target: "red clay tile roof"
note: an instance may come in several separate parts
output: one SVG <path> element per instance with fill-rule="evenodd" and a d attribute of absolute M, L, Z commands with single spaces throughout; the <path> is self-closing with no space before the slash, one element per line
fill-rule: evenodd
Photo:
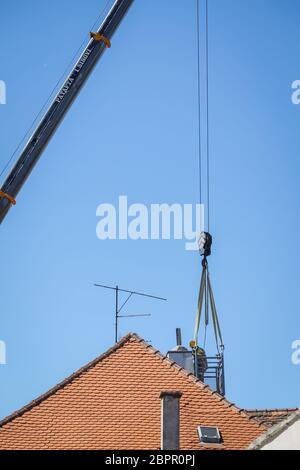
<path fill-rule="evenodd" d="M 299 408 L 288 408 L 286 409 L 263 409 L 243 410 L 248 414 L 250 418 L 263 425 L 269 428 L 283 421 L 287 418 L 295 413 Z"/>
<path fill-rule="evenodd" d="M 204 450 L 212 447 L 199 444 L 197 433 L 197 425 L 218 426 L 222 435 L 223 443 L 219 449 L 246 449 L 266 428 L 241 410 L 214 392 L 192 375 L 162 355 L 135 334 L 130 334 L 104 354 L 84 367 L 42 396 L 9 417 L 0 422 L 0 449 L 121 449 L 160 449 L 160 422 L 161 412 L 160 391 L 170 390 L 182 392 L 180 407 L 181 419 L 181 449 L 190 450 L 199 449 Z"/>

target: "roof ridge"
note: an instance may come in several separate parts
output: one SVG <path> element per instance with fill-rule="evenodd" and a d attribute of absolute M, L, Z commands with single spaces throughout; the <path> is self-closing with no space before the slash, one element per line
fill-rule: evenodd
<path fill-rule="evenodd" d="M 50 389 L 18 410 L 14 412 L 0 421 L 0 428 L 17 418 L 20 417 L 28 411 L 37 406 L 63 388 L 71 383 L 76 379 L 103 360 L 119 349 L 123 346 L 129 341 L 133 338 L 140 342 L 141 341 L 145 341 L 135 333 L 130 333 L 125 336 L 118 342 L 102 354 L 79 369 Z"/>
<path fill-rule="evenodd" d="M 294 408 L 270 408 L 268 409 L 262 408 L 254 409 L 256 408 L 250 409 L 246 409 L 245 407 L 243 410 L 248 413 L 255 412 L 282 412 L 289 411 L 291 412 L 299 410 L 300 409 L 296 407 Z"/>
<path fill-rule="evenodd" d="M 297 421 L 300 417 L 300 409 L 299 408 L 281 422 L 272 426 L 272 427 L 268 429 L 251 443 L 247 450 L 258 450 L 262 448 L 262 447 L 270 442 L 272 442 L 275 438 L 281 434 L 281 432 L 287 429 Z"/>

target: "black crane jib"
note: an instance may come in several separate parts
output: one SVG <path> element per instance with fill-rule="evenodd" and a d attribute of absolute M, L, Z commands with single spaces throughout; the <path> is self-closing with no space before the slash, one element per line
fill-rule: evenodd
<path fill-rule="evenodd" d="M 96 64 L 101 57 L 109 43 L 113 35 L 123 19 L 134 0 L 116 0 L 110 11 L 100 27 L 89 43 L 57 95 L 43 118 L 22 152 L 13 168 L 0 189 L 0 225 L 4 219 L 18 193 L 27 179 L 49 141 L 62 121 L 66 113 L 84 85 Z"/>

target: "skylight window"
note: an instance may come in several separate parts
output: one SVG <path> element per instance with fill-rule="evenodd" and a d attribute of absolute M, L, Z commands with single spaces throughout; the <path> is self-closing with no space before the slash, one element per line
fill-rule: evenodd
<path fill-rule="evenodd" d="M 199 438 L 201 443 L 210 444 L 218 444 L 222 443 L 222 440 L 218 427 L 213 427 L 199 426 L 198 428 L 198 432 Z"/>

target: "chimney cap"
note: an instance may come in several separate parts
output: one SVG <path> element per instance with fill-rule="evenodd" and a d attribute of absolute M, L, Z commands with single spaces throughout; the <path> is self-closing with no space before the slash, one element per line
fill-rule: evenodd
<path fill-rule="evenodd" d="M 183 395 L 182 392 L 178 391 L 162 391 L 160 394 L 160 398 L 171 397 L 180 399 L 182 396 Z"/>

